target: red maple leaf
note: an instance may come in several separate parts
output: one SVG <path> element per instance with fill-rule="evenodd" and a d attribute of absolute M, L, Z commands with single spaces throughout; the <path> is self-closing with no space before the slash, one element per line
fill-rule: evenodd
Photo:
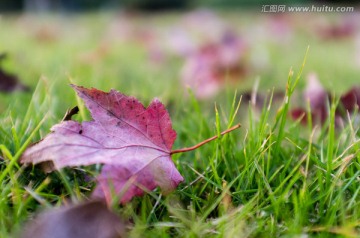
<path fill-rule="evenodd" d="M 52 132 L 40 142 L 27 149 L 21 159 L 21 163 L 30 163 L 35 164 L 51 160 L 56 170 L 68 166 L 77 166 L 101 163 L 105 165 L 99 178 L 100 186 L 95 191 L 96 196 L 105 196 L 108 201 L 113 186 L 115 194 L 122 194 L 121 199 L 122 204 L 128 201 L 135 195 L 142 195 L 144 189 L 152 190 L 158 186 L 166 193 L 174 189 L 183 179 L 175 167 L 170 155 L 172 146 L 176 137 L 176 133 L 172 128 L 172 124 L 168 113 L 163 104 L 155 98 L 146 109 L 136 98 L 126 96 L 113 89 L 108 93 L 92 88 L 88 89 L 74 85 L 72 86 L 84 101 L 94 120 L 81 123 L 74 121 L 64 121 L 52 127 Z M 132 182 L 127 184 L 127 180 Z"/>

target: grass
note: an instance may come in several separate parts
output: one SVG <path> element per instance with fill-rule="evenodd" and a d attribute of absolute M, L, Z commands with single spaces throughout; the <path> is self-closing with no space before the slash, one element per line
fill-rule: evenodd
<path fill-rule="evenodd" d="M 250 106 L 240 100 L 239 94 L 229 87 L 212 101 L 198 101 L 191 93 L 185 98 L 177 80 L 179 62 L 175 60 L 167 63 L 166 67 L 158 69 L 144 63 L 144 52 L 136 46 L 128 47 L 112 42 L 109 54 L 89 64 L 82 64 L 77 56 L 92 49 L 100 40 L 98 35 L 107 20 L 107 16 L 83 16 L 73 19 L 75 27 L 92 25 L 92 31 L 76 32 L 74 37 L 63 30 L 61 40 L 45 42 L 43 47 L 21 31 L 23 22 L 15 21 L 11 17 L 2 19 L 8 24 L 6 30 L 15 34 L 5 37 L 10 53 L 16 57 L 5 65 L 7 69 L 18 72 L 19 76 L 33 87 L 32 94 L 20 93 L 1 95 L 0 136 L 2 162 L 0 166 L 0 237 L 11 237 L 14 231 L 21 230 L 24 222 L 43 209 L 67 203 L 69 199 L 74 201 L 85 200 L 91 191 L 93 184 L 86 181 L 86 177 L 98 172 L 98 167 L 68 169 L 47 175 L 37 168 L 23 168 L 17 162 L 24 149 L 47 134 L 51 126 L 59 122 L 67 109 L 80 103 L 69 86 L 69 82 L 107 90 L 111 88 L 136 96 L 146 104 L 155 96 L 160 97 L 168 109 L 178 136 L 173 149 L 189 147 L 226 129 L 240 121 L 242 128 L 224 136 L 192 152 L 173 155 L 173 160 L 185 180 L 172 194 L 163 197 L 157 189 L 143 197 L 134 199 L 125 206 L 114 205 L 113 209 L 131 222 L 130 237 L 358 237 L 360 233 L 360 154 L 359 125 L 356 117 L 350 116 L 345 127 L 340 129 L 335 127 L 335 100 L 330 106 L 330 116 L 324 126 L 305 127 L 288 118 L 288 111 L 304 83 L 300 69 L 296 77 L 291 70 L 286 82 L 286 73 L 290 66 L 273 47 L 275 61 L 284 66 L 263 73 L 265 80 L 269 78 L 277 88 L 287 89 L 286 98 L 282 103 L 272 102 L 271 92 L 261 109 Z M 315 42 L 308 55 L 306 67 L 317 70 L 320 75 L 329 75 L 333 69 L 324 66 L 331 63 L 331 57 L 316 53 L 326 50 L 327 45 L 318 47 Z M 289 55 L 300 66 L 306 46 Z M 80 106 L 81 114 L 76 116 L 75 120 L 88 120 L 90 115 Z M 356 75 L 350 66 L 343 68 L 344 75 Z M 60 29 L 59 20 L 44 17 Z M 334 53 L 347 53 L 337 44 Z M 322 57 L 328 61 L 322 64 L 313 60 Z M 24 70 L 20 70 L 14 63 L 22 65 Z M 41 77 L 36 83 L 30 80 Z M 298 46 L 303 45 L 304 41 L 298 41 Z M 273 79 L 283 75 L 278 81 Z"/>

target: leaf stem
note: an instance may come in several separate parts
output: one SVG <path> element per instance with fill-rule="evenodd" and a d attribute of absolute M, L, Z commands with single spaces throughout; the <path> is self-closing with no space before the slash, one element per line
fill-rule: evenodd
<path fill-rule="evenodd" d="M 79 111 L 79 110 L 78 106 L 73 107 L 72 109 L 68 109 L 65 114 L 62 120 L 62 121 L 66 121 L 71 120 L 73 115 L 76 115 Z"/>
<path fill-rule="evenodd" d="M 178 153 L 181 153 L 191 151 L 196 149 L 209 142 L 218 138 L 219 136 L 216 135 L 201 142 L 196 145 L 195 145 L 191 147 L 185 148 L 174 150 L 171 151 L 170 155 Z M 241 127 L 241 124 L 238 124 L 222 132 L 221 133 L 220 135 L 223 135 L 228 133 L 236 129 Z"/>

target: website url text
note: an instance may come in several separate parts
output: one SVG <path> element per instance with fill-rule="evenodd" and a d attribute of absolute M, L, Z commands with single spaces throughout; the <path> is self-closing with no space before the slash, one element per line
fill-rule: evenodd
<path fill-rule="evenodd" d="M 261 12 L 267 13 L 271 13 L 292 12 L 352 12 L 354 11 L 354 7 L 344 6 L 343 7 L 339 6 L 330 6 L 324 5 L 320 6 L 316 5 L 308 6 L 296 6 L 276 5 L 262 5 Z"/>

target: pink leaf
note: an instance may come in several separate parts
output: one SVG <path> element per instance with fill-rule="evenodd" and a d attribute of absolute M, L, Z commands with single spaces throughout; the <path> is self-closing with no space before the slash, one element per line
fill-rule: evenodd
<path fill-rule="evenodd" d="M 311 116 L 312 120 L 316 123 L 324 123 L 328 117 L 328 113 L 327 104 L 329 96 L 328 94 L 319 81 L 315 73 L 310 73 L 307 78 L 307 84 L 303 94 L 304 101 L 309 102 L 311 111 Z M 301 123 L 306 125 L 307 121 L 307 113 L 305 109 L 301 108 L 297 108 L 290 111 L 291 117 L 295 120 L 301 118 Z"/>
<path fill-rule="evenodd" d="M 225 85 L 227 81 L 233 81 L 235 82 L 241 79 L 246 73 L 246 66 L 243 61 L 243 57 L 246 50 L 246 46 L 242 39 L 232 32 L 228 31 L 223 34 L 219 42 L 206 44 L 201 46 L 192 54 L 187 57 L 181 72 L 182 81 L 186 86 L 190 86 L 194 91 L 196 96 L 201 99 L 209 98 L 215 95 Z"/>
<path fill-rule="evenodd" d="M 321 108 L 326 107 L 327 99 L 328 99 L 328 95 L 326 91 L 318 79 L 317 75 L 314 73 L 310 73 L 307 77 L 307 85 L 304 91 L 303 96 L 305 100 L 309 100 L 310 106 L 313 109 L 317 109 Z"/>
<path fill-rule="evenodd" d="M 171 159 L 171 149 L 176 137 L 176 133 L 172 128 L 170 116 L 162 103 L 155 98 L 146 109 L 136 98 L 126 96 L 117 91 L 113 90 L 107 93 L 93 88 L 89 89 L 73 85 L 72 86 L 84 101 L 94 120 L 81 123 L 74 121 L 65 121 L 52 127 L 52 132 L 40 142 L 27 149 L 21 159 L 21 163 L 30 163 L 35 164 L 48 161 L 53 162 L 55 170 L 68 166 L 75 166 L 88 165 L 100 163 L 105 164 L 99 179 L 100 186 L 95 189 L 94 195 L 109 198 L 113 187 L 116 194 L 120 194 L 122 203 L 129 201 L 134 196 L 142 195 L 144 189 L 152 191 L 157 185 L 166 193 L 172 191 L 184 179 L 177 170 Z"/>
<path fill-rule="evenodd" d="M 325 90 L 317 78 L 316 74 L 310 73 L 307 79 L 307 85 L 303 93 L 304 100 L 308 101 L 310 105 L 312 122 L 313 120 L 316 123 L 324 124 L 329 116 L 329 112 L 327 107 L 327 103 L 331 102 L 332 98 L 330 94 Z M 335 126 L 341 126 L 347 117 L 347 112 L 352 113 L 358 109 L 360 105 L 360 86 L 355 86 L 348 91 L 340 96 L 340 102 L 337 106 L 335 113 Z M 295 108 L 290 111 L 291 117 L 295 120 L 302 119 L 299 121 L 303 124 L 306 124 L 308 115 L 307 111 L 303 108 Z"/>

